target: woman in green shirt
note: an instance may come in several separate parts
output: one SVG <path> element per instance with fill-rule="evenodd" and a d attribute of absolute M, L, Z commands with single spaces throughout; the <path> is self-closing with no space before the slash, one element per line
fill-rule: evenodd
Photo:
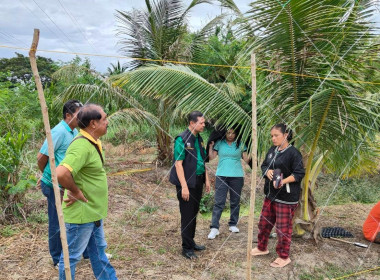
<path fill-rule="evenodd" d="M 239 219 L 240 201 L 241 192 L 244 184 L 244 173 L 241 161 L 242 157 L 248 164 L 249 160 L 246 151 L 247 149 L 244 144 L 239 141 L 236 129 L 229 129 L 221 134 L 222 136 L 218 140 L 210 141 L 208 148 L 209 161 L 213 159 L 217 156 L 219 156 L 219 160 L 216 173 L 215 192 L 214 204 L 211 225 L 211 230 L 208 236 L 208 239 L 214 239 L 219 233 L 219 221 L 226 202 L 227 193 L 230 192 L 230 211 L 229 230 L 237 234 L 239 230 L 236 225 Z M 209 139 L 212 140 L 212 134 Z"/>

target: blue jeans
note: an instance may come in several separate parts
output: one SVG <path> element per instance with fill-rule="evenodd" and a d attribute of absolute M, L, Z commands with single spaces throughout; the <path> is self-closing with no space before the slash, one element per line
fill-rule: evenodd
<path fill-rule="evenodd" d="M 223 211 L 225 204 L 228 191 L 230 194 L 230 215 L 229 226 L 236 226 L 238 222 L 239 218 L 240 206 L 240 198 L 242 190 L 244 183 L 244 177 L 232 177 L 216 176 L 215 187 L 214 206 L 213 208 L 212 219 L 210 228 L 214 228 L 219 229 L 219 221 Z"/>
<path fill-rule="evenodd" d="M 87 248 L 95 278 L 98 280 L 112 280 L 117 279 L 115 271 L 105 254 L 105 250 L 107 246 L 103 228 L 103 221 L 101 221 L 101 225 L 97 228 L 94 222 L 83 224 L 74 224 L 66 223 L 67 240 L 69 249 L 69 257 L 72 280 L 75 280 L 75 271 L 76 265 L 80 260 L 83 253 Z M 62 253 L 60 258 L 59 267 L 59 280 L 65 280 L 64 262 L 63 253 Z"/>
<path fill-rule="evenodd" d="M 48 204 L 48 220 L 49 220 L 48 224 L 49 246 L 49 250 L 52 258 L 54 266 L 59 263 L 60 255 L 61 257 L 62 247 L 60 237 L 60 231 L 58 217 L 56 209 L 54 191 L 52 187 L 50 187 L 41 181 L 41 187 L 42 193 L 46 196 Z"/>

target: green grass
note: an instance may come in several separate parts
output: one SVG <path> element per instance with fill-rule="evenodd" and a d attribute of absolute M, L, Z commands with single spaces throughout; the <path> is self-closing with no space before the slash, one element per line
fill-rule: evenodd
<path fill-rule="evenodd" d="M 353 273 L 353 271 L 344 269 L 333 264 L 326 264 L 325 266 L 320 268 L 316 268 L 312 271 L 308 272 L 303 272 L 298 276 L 300 280 L 318 280 L 331 279 L 339 277 L 348 275 L 352 273 Z"/>
<path fill-rule="evenodd" d="M 332 175 L 321 175 L 318 180 L 318 187 L 315 191 L 315 197 L 318 205 L 334 205 L 345 204 L 354 202 L 367 204 L 379 202 L 377 201 L 380 196 L 380 187 L 379 174 L 376 175 L 352 179 L 340 179 Z"/>
<path fill-rule="evenodd" d="M 30 214 L 27 216 L 27 220 L 29 223 L 33 223 L 42 224 L 48 223 L 48 217 L 47 213 L 43 210 L 39 210 L 41 211 L 34 211 Z"/>
<path fill-rule="evenodd" d="M 15 228 L 10 225 L 9 225 L 7 226 L 6 226 L 0 229 L 0 236 L 5 237 L 10 237 L 18 233 L 19 233 L 19 229 Z"/>
<path fill-rule="evenodd" d="M 260 215 L 263 203 L 264 197 L 264 195 L 256 195 L 255 206 L 255 211 L 254 209 L 255 217 L 257 219 Z M 249 203 L 247 200 L 245 204 L 241 202 L 240 209 L 240 217 L 247 216 L 249 216 Z M 227 220 L 230 216 L 230 207 L 229 203 L 226 203 L 226 205 L 222 213 L 221 219 L 222 218 L 226 218 Z M 211 210 L 203 213 L 201 213 L 201 218 L 206 219 L 210 219 L 211 221 L 212 213 L 212 207 Z"/>
<path fill-rule="evenodd" d="M 155 206 L 146 205 L 142 207 L 138 210 L 141 212 L 144 212 L 150 214 L 151 214 L 157 211 L 159 209 L 157 208 L 159 207 Z"/>

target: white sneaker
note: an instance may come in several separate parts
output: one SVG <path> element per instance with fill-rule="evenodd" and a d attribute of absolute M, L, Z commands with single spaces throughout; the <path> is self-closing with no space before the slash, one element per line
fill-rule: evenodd
<path fill-rule="evenodd" d="M 229 229 L 232 233 L 239 233 L 240 232 L 239 228 L 238 228 L 235 226 L 230 226 Z"/>
<path fill-rule="evenodd" d="M 216 236 L 219 235 L 219 230 L 216 228 L 211 228 L 211 230 L 208 236 L 208 239 L 215 239 Z"/>
<path fill-rule="evenodd" d="M 110 259 L 114 256 L 112 254 L 106 253 L 105 254 L 108 259 Z"/>

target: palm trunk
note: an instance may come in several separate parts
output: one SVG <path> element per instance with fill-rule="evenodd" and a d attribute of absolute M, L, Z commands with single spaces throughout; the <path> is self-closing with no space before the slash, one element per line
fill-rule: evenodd
<path fill-rule="evenodd" d="M 308 214 L 308 196 L 309 188 L 310 184 L 309 183 L 311 171 L 312 164 L 317 145 L 320 135 L 323 126 L 326 120 L 328 111 L 335 93 L 332 90 L 332 92 L 329 99 L 322 117 L 315 137 L 309 154 L 305 172 L 304 185 L 303 192 L 304 196 L 303 207 L 304 205 L 303 214 L 303 220 L 307 221 L 311 220 Z"/>
<path fill-rule="evenodd" d="M 161 116 L 159 120 L 159 126 L 161 127 L 156 127 L 156 131 L 157 148 L 158 152 L 157 159 L 159 165 L 171 166 L 172 158 L 172 150 L 171 137 L 169 133 L 170 131 L 170 119 L 166 115 L 168 110 L 168 106 L 165 101 L 161 101 L 159 107 L 161 108 L 160 112 L 159 112 Z"/>

